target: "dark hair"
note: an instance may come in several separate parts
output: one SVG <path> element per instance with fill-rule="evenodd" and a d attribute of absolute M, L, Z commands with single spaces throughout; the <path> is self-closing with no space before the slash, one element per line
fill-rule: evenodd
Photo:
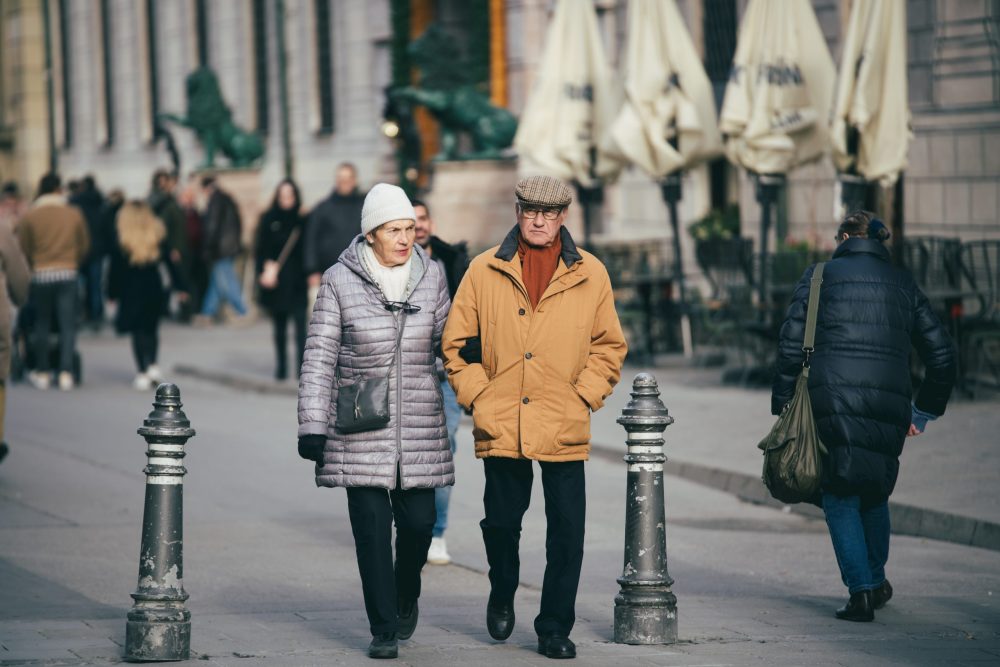
<path fill-rule="evenodd" d="M 201 186 L 204 188 L 210 187 L 214 187 L 216 182 L 215 176 L 211 175 L 204 175 L 201 180 Z"/>
<path fill-rule="evenodd" d="M 159 184 L 162 179 L 171 177 L 172 173 L 168 170 L 164 168 L 160 168 L 155 170 L 152 177 L 151 184 L 153 188 L 158 188 Z"/>
<path fill-rule="evenodd" d="M 83 177 L 80 182 L 80 187 L 84 190 L 96 190 L 96 183 L 95 179 L 93 175 L 88 174 Z"/>
<path fill-rule="evenodd" d="M 874 213 L 862 210 L 858 210 L 849 214 L 841 223 L 838 229 L 837 238 L 841 239 L 845 234 L 853 238 L 864 238 L 884 242 L 890 238 L 890 232 Z"/>
<path fill-rule="evenodd" d="M 41 177 L 38 187 L 38 196 L 49 194 L 56 192 L 61 188 L 61 179 L 59 175 L 55 173 L 47 173 Z"/>
<path fill-rule="evenodd" d="M 19 187 L 16 181 L 8 181 L 3 184 L 2 191 L 2 195 L 10 197 L 15 197 L 19 196 Z"/>
<path fill-rule="evenodd" d="M 301 209 L 302 202 L 299 188 L 293 179 L 287 178 L 279 182 L 275 189 L 273 199 L 270 207 L 271 211 L 277 211 L 282 210 L 279 204 L 279 191 L 284 184 L 289 184 L 293 189 L 295 200 L 294 210 L 297 212 Z"/>
<path fill-rule="evenodd" d="M 423 207 L 428 216 L 430 215 L 430 211 L 428 205 L 424 201 L 419 199 L 413 198 L 411 201 L 411 205 L 415 208 L 419 206 Z"/>

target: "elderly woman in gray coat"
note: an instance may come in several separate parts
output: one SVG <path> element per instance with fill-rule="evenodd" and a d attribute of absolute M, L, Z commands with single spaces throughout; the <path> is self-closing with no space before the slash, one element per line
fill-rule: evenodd
<path fill-rule="evenodd" d="M 421 569 L 425 563 L 436 515 L 434 489 L 454 484 L 454 472 L 435 360 L 450 304 L 446 280 L 440 267 L 414 244 L 415 213 L 402 189 L 382 182 L 371 190 L 364 201 L 360 235 L 343 253 L 336 264 L 325 272 L 309 325 L 298 394 L 299 455 L 316 462 L 316 485 L 345 488 L 367 613 L 373 638 L 368 655 L 378 658 L 396 658 L 398 639 L 409 639 L 417 624 Z M 370 408 L 385 403 L 386 389 L 376 381 L 388 377 L 388 415 L 385 422 L 358 431 L 358 418 L 384 414 Z M 396 556 L 392 561 L 392 523 L 396 524 Z M 351 399 L 338 401 L 338 393 Z"/>

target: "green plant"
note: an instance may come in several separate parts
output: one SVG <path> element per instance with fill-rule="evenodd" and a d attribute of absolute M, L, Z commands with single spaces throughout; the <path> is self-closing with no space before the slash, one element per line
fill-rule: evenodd
<path fill-rule="evenodd" d="M 696 241 L 704 241 L 718 239 L 729 239 L 740 236 L 740 225 L 739 206 L 731 205 L 723 209 L 714 209 L 706 216 L 688 226 L 688 231 Z"/>

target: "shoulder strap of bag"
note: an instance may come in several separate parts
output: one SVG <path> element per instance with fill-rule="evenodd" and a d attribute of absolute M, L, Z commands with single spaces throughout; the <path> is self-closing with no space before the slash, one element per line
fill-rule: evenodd
<path fill-rule="evenodd" d="M 821 262 L 816 265 L 811 280 L 807 310 L 804 340 L 802 349 L 805 353 L 804 367 L 808 368 L 810 357 L 814 349 L 820 291 L 825 262 Z"/>
<path fill-rule="evenodd" d="M 282 268 L 288 257 L 298 240 L 301 232 L 299 227 L 295 227 L 292 231 L 282 249 L 276 261 L 280 270 Z"/>
<path fill-rule="evenodd" d="M 385 377 L 390 377 L 394 363 L 396 352 L 400 348 L 406 321 L 406 311 L 402 309 L 399 313 L 399 323 L 395 347 L 393 351 L 393 359 L 390 363 Z"/>

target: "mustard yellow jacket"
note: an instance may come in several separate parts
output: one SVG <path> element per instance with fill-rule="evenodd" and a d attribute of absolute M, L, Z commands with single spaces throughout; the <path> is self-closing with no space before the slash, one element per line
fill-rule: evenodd
<path fill-rule="evenodd" d="M 492 456 L 550 461 L 587 460 L 590 448 L 590 414 L 602 406 L 619 379 L 627 348 L 615 308 L 611 285 L 606 269 L 596 257 L 577 248 L 568 232 L 562 227 L 562 253 L 557 268 L 536 309 L 532 309 L 522 277 L 516 226 L 500 245 L 474 258 L 455 296 L 442 341 L 446 369 L 460 405 L 473 410 L 476 457 L 483 458 Z M 458 355 L 466 340 L 477 335 L 482 341 L 482 364 L 468 364 Z"/>

